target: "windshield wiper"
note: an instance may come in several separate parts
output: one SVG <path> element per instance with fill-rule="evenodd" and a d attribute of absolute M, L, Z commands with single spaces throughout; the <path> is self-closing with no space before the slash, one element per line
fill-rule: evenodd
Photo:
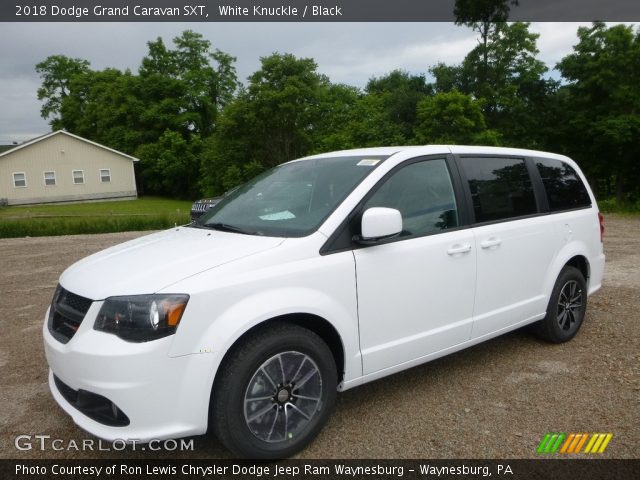
<path fill-rule="evenodd" d="M 262 235 L 262 232 L 247 230 L 230 224 L 215 222 L 217 223 L 209 223 L 203 224 L 204 227 L 211 228 L 217 230 L 243 234 L 250 235 Z"/>
<path fill-rule="evenodd" d="M 192 228 L 207 229 L 210 228 L 203 224 L 201 224 L 194 220 L 185 226 Z"/>

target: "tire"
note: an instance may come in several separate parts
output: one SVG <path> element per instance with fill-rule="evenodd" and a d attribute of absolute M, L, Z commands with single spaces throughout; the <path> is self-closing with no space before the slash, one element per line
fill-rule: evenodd
<path fill-rule="evenodd" d="M 545 318 L 535 325 L 535 331 L 540 338 L 553 343 L 563 343 L 572 339 L 577 333 L 584 319 L 587 305 L 587 289 L 586 282 L 580 270 L 572 266 L 565 266 L 556 280 L 549 302 Z"/>
<path fill-rule="evenodd" d="M 319 336 L 309 330 L 292 324 L 276 323 L 260 328 L 233 350 L 220 368 L 220 374 L 214 385 L 210 417 L 214 434 L 233 453 L 242 458 L 267 459 L 279 459 L 289 457 L 306 447 L 318 434 L 326 422 L 334 406 L 337 390 L 337 371 L 333 356 L 328 346 Z"/>

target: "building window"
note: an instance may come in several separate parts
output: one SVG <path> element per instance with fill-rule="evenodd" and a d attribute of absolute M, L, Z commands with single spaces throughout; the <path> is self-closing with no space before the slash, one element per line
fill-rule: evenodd
<path fill-rule="evenodd" d="M 56 176 L 54 171 L 46 171 L 48 172 L 44 172 L 44 180 L 45 186 L 55 186 L 56 184 Z"/>
<path fill-rule="evenodd" d="M 100 169 L 100 179 L 101 183 L 109 183 L 111 180 L 110 169 Z"/>
<path fill-rule="evenodd" d="M 73 170 L 72 174 L 73 176 L 73 183 L 76 184 L 84 184 L 84 171 L 82 170 Z"/>
<path fill-rule="evenodd" d="M 14 187 L 25 187 L 27 186 L 26 181 L 26 174 L 23 172 L 15 172 L 17 173 L 13 173 L 13 179 Z"/>

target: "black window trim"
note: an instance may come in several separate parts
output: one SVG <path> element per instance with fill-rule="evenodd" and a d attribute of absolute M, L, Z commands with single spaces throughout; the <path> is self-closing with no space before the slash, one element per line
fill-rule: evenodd
<path fill-rule="evenodd" d="M 553 215 L 568 212 L 590 209 L 593 208 L 593 200 L 590 191 L 590 187 L 585 182 L 576 169 L 570 164 L 564 160 L 550 157 L 538 156 L 529 157 L 534 173 L 533 175 L 539 184 L 541 195 L 544 199 L 546 210 L 541 213 L 544 215 Z M 549 200 L 548 199 L 548 193 L 536 164 L 537 160 L 555 160 L 567 165 L 574 171 L 577 178 L 581 183 L 586 192 L 589 199 L 589 204 L 584 206 L 569 208 L 554 210 L 551 209 Z"/>
<path fill-rule="evenodd" d="M 522 155 L 496 154 L 478 154 L 467 153 L 454 155 L 455 161 L 458 167 L 460 178 L 464 188 L 467 209 L 469 213 L 471 227 L 477 227 L 521 220 L 547 215 L 550 212 L 542 210 L 548 207 L 546 192 L 543 185 L 534 163 L 530 157 Z M 476 222 L 472 197 L 467 176 L 461 164 L 461 158 L 499 158 L 523 160 L 527 169 L 532 186 L 536 207 L 536 212 L 531 214 L 482 222 Z"/>
<path fill-rule="evenodd" d="M 330 254 L 343 252 L 414 239 L 467 229 L 471 226 L 471 214 L 468 208 L 459 169 L 453 155 L 449 153 L 441 153 L 414 157 L 403 161 L 394 167 L 381 178 L 376 183 L 365 195 L 345 218 L 324 243 L 319 252 L 322 256 Z M 457 209 L 459 225 L 457 227 L 439 231 L 428 232 L 423 234 L 385 239 L 370 245 L 361 244 L 354 241 L 351 234 L 353 227 L 357 227 L 361 219 L 363 206 L 382 186 L 386 180 L 403 168 L 413 164 L 433 160 L 444 160 L 451 179 Z"/>
<path fill-rule="evenodd" d="M 525 162 L 533 188 L 534 196 L 536 200 L 537 210 L 537 214 L 547 214 L 550 210 L 547 194 L 539 172 L 535 164 L 535 160 L 530 157 L 526 157 Z"/>
<path fill-rule="evenodd" d="M 522 220 L 544 216 L 589 209 L 593 208 L 593 202 L 587 186 L 585 185 L 590 201 L 588 206 L 552 211 L 550 208 L 547 193 L 536 165 L 536 159 L 546 159 L 552 157 L 505 154 L 478 153 L 448 154 L 435 154 L 411 158 L 404 161 L 394 167 L 388 172 L 374 185 L 334 231 L 325 242 L 319 252 L 321 256 L 379 245 L 418 238 L 466 229 Z M 354 242 L 350 234 L 354 222 L 359 222 L 363 205 L 382 185 L 388 178 L 400 169 L 411 164 L 435 159 L 445 159 L 451 178 L 458 210 L 459 226 L 454 228 L 407 237 L 399 237 L 383 240 L 372 245 L 365 245 Z M 466 175 L 460 161 L 461 158 L 506 158 L 524 160 L 532 185 L 536 206 L 536 212 L 531 214 L 483 222 L 476 222 L 471 193 Z M 582 178 L 578 175 L 583 184 Z"/>

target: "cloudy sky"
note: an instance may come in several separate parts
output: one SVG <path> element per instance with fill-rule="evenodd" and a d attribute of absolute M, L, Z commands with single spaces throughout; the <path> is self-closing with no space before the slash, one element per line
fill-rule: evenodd
<path fill-rule="evenodd" d="M 181 24 L 177 23 L 0 23 L 0 144 L 22 141 L 49 131 L 48 123 L 40 117 L 40 103 L 35 96 L 40 80 L 34 69 L 35 64 L 51 55 L 58 54 L 90 60 L 93 69 L 111 67 L 136 70 L 146 52 L 146 42 L 159 36 L 167 41 L 186 29 L 192 29 L 203 34 L 216 47 L 236 57 L 239 78 L 243 80 L 259 67 L 259 58 L 274 52 L 291 53 L 297 56 L 315 58 L 321 72 L 329 76 L 331 80 L 362 87 L 370 77 L 382 75 L 394 69 L 403 69 L 413 73 L 426 73 L 429 67 L 441 61 L 449 64 L 458 63 L 475 44 L 476 36 L 471 30 L 445 23 L 217 23 Z M 577 23 L 533 23 L 531 29 L 541 35 L 538 42 L 540 57 L 550 68 L 571 50 L 576 41 Z"/>

